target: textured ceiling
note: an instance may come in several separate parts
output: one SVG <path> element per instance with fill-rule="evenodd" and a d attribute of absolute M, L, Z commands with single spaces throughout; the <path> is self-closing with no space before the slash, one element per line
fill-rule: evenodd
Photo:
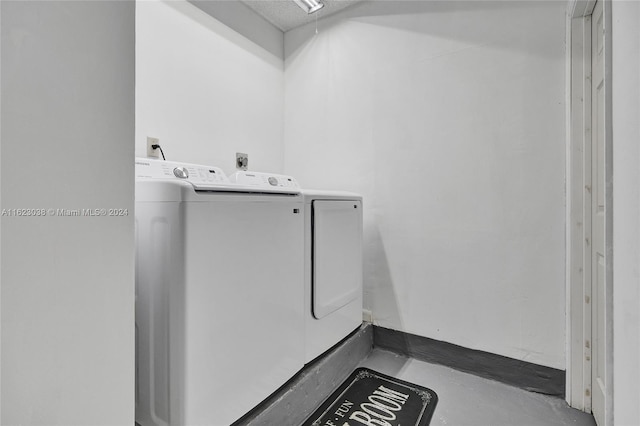
<path fill-rule="evenodd" d="M 315 21 L 316 17 L 320 19 L 352 5 L 358 3 L 363 0 L 321 0 L 325 5 L 322 9 L 315 13 L 309 15 L 298 6 L 291 0 L 240 0 L 245 4 L 274 25 L 284 32 L 304 24 Z"/>

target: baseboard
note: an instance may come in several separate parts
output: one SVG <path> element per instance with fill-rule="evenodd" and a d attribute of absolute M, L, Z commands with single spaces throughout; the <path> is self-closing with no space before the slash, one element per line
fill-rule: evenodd
<path fill-rule="evenodd" d="M 482 351 L 475 350 L 428 338 L 381 327 L 373 326 L 374 346 L 427 362 L 448 366 L 454 369 L 497 381 L 530 391 L 565 398 L 565 371 L 510 358 Z"/>

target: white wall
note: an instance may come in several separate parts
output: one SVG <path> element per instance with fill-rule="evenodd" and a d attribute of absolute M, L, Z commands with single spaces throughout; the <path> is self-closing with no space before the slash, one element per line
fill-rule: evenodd
<path fill-rule="evenodd" d="M 232 30 L 190 3 L 182 1 L 166 2 L 138 2 L 136 14 L 136 156 L 146 156 L 146 136 L 158 137 L 168 159 L 220 166 L 228 173 L 235 171 L 235 152 L 249 153 L 251 170 L 281 172 L 283 159 L 283 60 Z"/>
<path fill-rule="evenodd" d="M 2 119 L 2 103 L 1 94 L 2 68 L 1 64 L 2 50 L 2 44 L 0 41 L 0 166 L 2 162 L 2 154 L 1 156 L 2 148 L 2 125 L 1 127 Z M 2 236 L 1 215 L 0 217 L 0 321 L 2 317 L 2 276 L 1 272 L 2 266 Z M 2 402 L 1 398 L 2 390 L 2 347 L 1 343 L 2 341 L 2 328 L 0 323 L 0 425 L 2 422 Z M 1 188 L 2 184 L 1 171 L 0 174 L 0 210 L 2 207 L 2 193 Z M 2 7 L 0 7 L 0 35 L 2 32 Z"/>
<path fill-rule="evenodd" d="M 2 376 L 0 386 L 2 413 L 1 424 L 82 425 L 132 425 L 134 420 L 134 302 L 133 175 L 134 119 L 134 4 L 130 2 L 21 2 L 1 1 L 2 128 L 1 189 L 3 209 L 67 209 L 128 208 L 126 217 L 1 217 L 2 243 L 1 287 Z"/>
<path fill-rule="evenodd" d="M 2 276 L 1 272 L 2 264 L 2 236 L 1 215 L 0 217 L 0 321 L 2 317 Z M 2 422 L 2 403 L 1 399 L 2 367 L 2 328 L 0 323 L 0 425 Z M 0 96 L 0 166 L 2 161 L 2 136 L 1 138 L 2 130 L 2 104 L 1 95 Z M 1 63 L 2 51 L 2 44 L 0 41 L 0 92 L 1 94 L 2 69 Z M 2 195 L 1 186 L 2 180 L 0 171 L 0 210 L 2 207 Z M 2 32 L 2 7 L 0 7 L 0 35 Z"/>
<path fill-rule="evenodd" d="M 246 5 L 244 2 L 236 1 L 187 0 L 228 27 L 247 38 L 282 60 L 284 59 L 284 35 L 282 31 Z"/>
<path fill-rule="evenodd" d="M 640 140 L 640 29 L 640 3 L 632 1 L 612 1 L 612 39 L 613 155 L 614 251 L 613 255 L 614 331 L 614 383 L 613 398 L 614 420 L 616 425 L 627 426 L 640 424 L 640 327 L 640 148 L 638 144 Z"/>
<path fill-rule="evenodd" d="M 564 61 L 565 5 L 560 2 L 379 2 L 363 4 L 319 23 L 318 35 L 313 24 L 285 33 L 285 172 L 296 176 L 304 186 L 355 190 L 365 195 L 365 303 L 378 325 L 557 368 L 565 369 L 564 200 L 565 138 L 564 115 L 565 65 Z"/>

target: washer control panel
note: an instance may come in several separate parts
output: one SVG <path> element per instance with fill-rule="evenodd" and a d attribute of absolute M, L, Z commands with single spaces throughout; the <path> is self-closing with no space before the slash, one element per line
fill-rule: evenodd
<path fill-rule="evenodd" d="M 229 179 L 219 167 L 182 163 L 145 158 L 135 158 L 135 179 L 157 179 L 189 182 L 196 191 L 232 192 L 245 193 L 265 193 L 295 195 L 300 195 L 300 188 L 296 180 L 290 176 L 255 172 L 239 171 L 235 173 Z"/>
<path fill-rule="evenodd" d="M 213 166 L 207 166 L 184 163 L 180 163 L 143 158 L 136 158 L 135 163 L 135 170 L 136 178 L 165 179 L 177 179 L 187 181 L 191 183 L 197 188 L 202 188 L 208 185 L 217 186 L 221 184 L 228 184 L 229 180 L 225 174 L 220 168 Z"/>
<path fill-rule="evenodd" d="M 291 176 L 268 173 L 244 171 L 237 171 L 228 178 L 232 183 L 236 183 L 247 186 L 253 186 L 263 188 L 284 188 L 298 190 L 300 189 L 298 182 Z"/>

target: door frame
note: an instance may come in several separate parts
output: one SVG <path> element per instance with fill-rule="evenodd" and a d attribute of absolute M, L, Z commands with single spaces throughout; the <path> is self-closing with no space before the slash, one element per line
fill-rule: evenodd
<path fill-rule="evenodd" d="M 585 209 L 584 190 L 591 183 L 586 181 L 591 172 L 584 169 L 584 152 L 591 149 L 591 14 L 597 0 L 570 0 L 567 11 L 566 40 L 567 52 L 566 95 L 566 142 L 566 292 L 567 325 L 566 330 L 566 401 L 573 407 L 591 413 L 591 300 L 590 259 L 590 247 L 586 247 L 585 239 L 590 237 L 590 230 L 585 229 L 584 222 L 590 223 L 590 206 Z M 611 111 L 611 0 L 598 0 L 603 2 L 605 34 L 605 239 L 606 266 L 605 287 L 606 296 L 605 317 L 606 322 L 605 339 L 605 364 L 607 370 L 605 404 L 605 424 L 613 425 L 613 341 L 613 232 L 613 171 Z"/>

